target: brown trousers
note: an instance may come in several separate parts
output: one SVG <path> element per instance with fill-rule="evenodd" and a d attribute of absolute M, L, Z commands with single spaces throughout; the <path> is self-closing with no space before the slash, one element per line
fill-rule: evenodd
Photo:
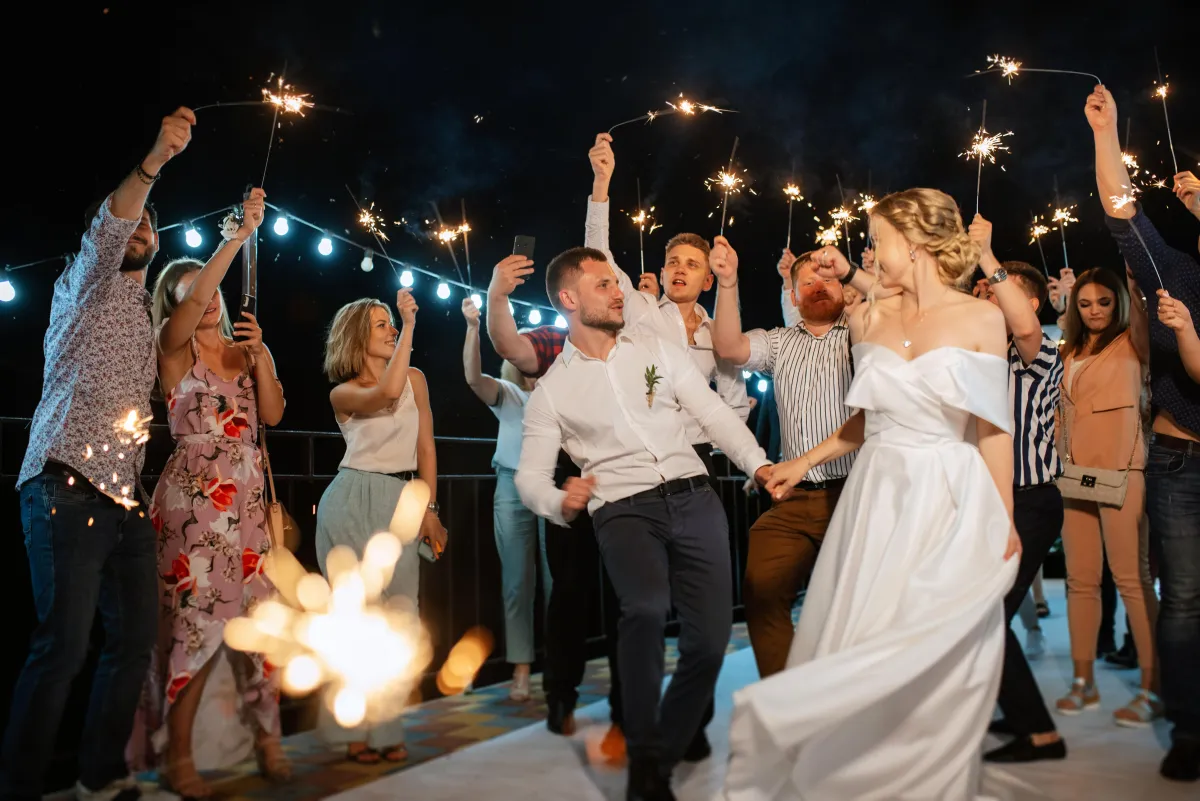
<path fill-rule="evenodd" d="M 829 489 L 809 491 L 797 490 L 793 497 L 775 504 L 755 522 L 750 531 L 743 595 L 748 631 L 760 675 L 764 678 L 784 670 L 794 634 L 792 608 L 799 592 L 807 583 L 841 491 L 841 484 Z"/>

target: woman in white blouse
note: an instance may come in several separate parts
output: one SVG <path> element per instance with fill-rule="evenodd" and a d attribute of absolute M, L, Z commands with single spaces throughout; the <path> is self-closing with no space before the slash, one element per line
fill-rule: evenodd
<path fill-rule="evenodd" d="M 481 372 L 479 333 L 480 310 L 470 297 L 463 300 L 462 309 L 467 325 L 463 354 L 464 373 L 468 384 L 477 397 L 486 404 L 499 421 L 496 451 L 492 463 L 497 475 L 493 514 L 495 542 L 501 560 L 502 586 L 505 614 L 506 659 L 514 668 L 510 699 L 526 702 L 530 696 L 530 666 L 534 659 L 534 607 L 539 553 L 543 579 L 543 599 L 549 599 L 551 577 L 546 557 L 544 522 L 523 506 L 515 486 L 514 477 L 520 456 L 525 403 L 537 380 L 522 376 L 511 362 L 503 362 L 500 380 Z"/>
<path fill-rule="evenodd" d="M 335 386 L 329 397 L 346 444 L 346 451 L 337 475 L 322 496 L 317 513 L 316 549 L 320 567 L 328 579 L 326 558 L 335 545 L 348 545 L 361 560 L 366 543 L 376 532 L 387 531 L 404 485 L 417 476 L 430 486 L 430 502 L 419 533 L 436 558 L 445 547 L 447 533 L 438 518 L 436 455 L 428 387 L 422 372 L 409 366 L 417 306 L 409 290 L 400 290 L 395 301 L 402 321 L 402 333 L 394 327 L 390 307 L 374 299 L 364 298 L 343 306 L 334 317 L 326 340 L 324 370 Z M 322 729 L 330 741 L 347 743 L 347 759 L 362 764 L 403 761 L 407 756 L 401 719 L 379 726 L 341 729 L 322 705 Z M 417 607 L 420 563 L 417 548 L 404 548 L 383 597 L 404 597 Z"/>

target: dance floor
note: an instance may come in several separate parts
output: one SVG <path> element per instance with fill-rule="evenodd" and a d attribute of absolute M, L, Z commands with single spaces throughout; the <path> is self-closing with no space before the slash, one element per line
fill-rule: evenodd
<path fill-rule="evenodd" d="M 607 728 L 607 705 L 599 701 L 576 714 L 582 725 L 574 738 L 566 739 L 552 735 L 539 723 L 388 776 L 336 796 L 337 801 L 383 801 L 398 798 L 419 798 L 425 801 L 474 801 L 482 796 L 492 801 L 540 801 L 544 800 L 615 801 L 624 797 L 624 771 L 602 764 L 597 755 L 599 739 Z M 1002 801 L 1103 801 L 1196 799 L 1200 788 L 1164 781 L 1156 773 L 1168 739 L 1166 723 L 1142 731 L 1114 726 L 1110 712 L 1130 699 L 1137 671 L 1116 671 L 1100 667 L 1097 678 L 1103 699 L 1102 710 L 1074 717 L 1055 716 L 1069 747 L 1069 759 L 1003 769 L 987 768 L 984 793 Z M 706 762 L 678 769 L 675 784 L 679 801 L 714 801 L 720 798 L 720 787 L 728 750 L 727 728 L 733 691 L 757 679 L 752 655 L 747 648 L 727 657 L 717 691 L 716 716 L 709 730 L 715 754 Z M 1066 689 L 1071 677 L 1062 582 L 1048 582 L 1047 592 L 1054 614 L 1041 623 L 1047 639 L 1047 653 L 1033 665 L 1044 694 L 1050 703 Z"/>

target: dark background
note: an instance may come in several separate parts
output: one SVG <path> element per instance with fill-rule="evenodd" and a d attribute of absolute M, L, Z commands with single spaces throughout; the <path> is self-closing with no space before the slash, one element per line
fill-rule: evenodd
<path fill-rule="evenodd" d="M 1161 104 L 1151 98 L 1155 45 L 1172 85 L 1170 108 L 1180 168 L 1195 168 L 1199 73 L 1190 31 L 1197 14 L 1191 3 L 1089 4 L 1085 13 L 1050 10 L 1057 4 L 731 3 L 700 1 L 554 7 L 392 3 L 166 4 L 95 3 L 8 31 L 6 191 L 0 194 L 0 264 L 15 264 L 77 249 L 84 207 L 110 190 L 152 145 L 160 118 L 179 105 L 256 99 L 269 74 L 287 65 L 287 79 L 318 102 L 353 111 L 282 118 L 265 183 L 269 202 L 369 246 L 344 184 L 392 220 L 432 218 L 430 200 L 453 222 L 464 198 L 472 227 L 473 274 L 481 288 L 517 233 L 537 236 L 537 266 L 580 240 L 591 175 L 585 154 L 596 133 L 679 95 L 740 111 L 736 114 L 668 117 L 617 131 L 612 227 L 614 252 L 627 271 L 637 271 L 637 233 L 618 210 L 636 207 L 635 177 L 664 227 L 647 238 L 648 264 L 659 267 L 664 241 L 679 230 L 716 235 L 719 197 L 702 182 L 726 163 L 734 136 L 741 136 L 737 159 L 759 194 L 734 196 L 728 235 L 742 256 L 744 321 L 769 326 L 779 322 L 776 264 L 788 213 L 781 189 L 792 171 L 822 217 L 839 202 L 835 176 L 851 191 L 885 192 L 922 184 L 947 190 L 972 214 L 976 170 L 958 155 L 968 145 L 986 97 L 990 131 L 1014 131 L 1010 152 L 984 169 L 983 212 L 995 220 L 997 255 L 1040 263 L 1036 247 L 1027 244 L 1029 218 L 1053 202 L 1053 178 L 1081 221 L 1067 230 L 1072 267 L 1119 264 L 1094 194 L 1091 136 L 1081 111 L 1092 82 L 1073 76 L 1024 74 L 1008 85 L 999 75 L 963 79 L 995 51 L 1035 66 L 1094 71 L 1114 89 L 1122 118 L 1132 117 L 1131 149 L 1159 176 L 1171 173 Z M 318 234 L 294 223 L 287 238 L 271 233 L 272 213 L 260 233 L 260 317 L 289 398 L 284 428 L 333 429 L 320 363 L 324 329 L 338 305 L 365 295 L 393 299 L 397 280 L 380 260 L 369 275 L 358 270 L 362 254 L 339 243 L 328 259 L 315 253 Z M 189 148 L 168 166 L 151 196 L 165 225 L 233 203 L 261 173 L 270 127 L 270 110 L 254 107 L 204 110 Z M 429 374 L 438 434 L 493 436 L 495 421 L 470 394 L 461 376 L 461 293 L 439 301 L 432 280 L 417 278 L 419 317 L 413 362 Z M 0 415 L 29 416 L 40 396 L 41 348 L 52 283 L 61 263 L 11 273 L 18 299 L 0 307 L 5 382 Z M 1168 191 L 1146 190 L 1146 210 L 1177 246 L 1192 249 L 1196 224 Z M 453 271 L 444 248 L 392 227 L 388 253 L 450 276 Z M 165 232 L 152 274 L 172 256 L 209 254 L 216 243 L 215 218 L 201 224 L 206 243 L 192 252 L 179 229 Z M 812 243 L 812 209 L 795 208 L 795 244 Z M 1043 240 L 1052 272 L 1063 265 L 1058 231 Z M 545 303 L 540 271 L 517 296 Z M 236 298 L 239 280 L 234 267 L 224 291 Z M 485 370 L 499 369 L 485 343 Z"/>

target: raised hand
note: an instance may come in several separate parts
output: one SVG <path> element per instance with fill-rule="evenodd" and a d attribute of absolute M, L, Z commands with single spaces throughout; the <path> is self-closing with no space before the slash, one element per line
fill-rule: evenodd
<path fill-rule="evenodd" d="M 1193 215 L 1200 217 L 1200 181 L 1191 171 L 1183 171 L 1174 176 L 1174 192 L 1179 199 Z"/>
<path fill-rule="evenodd" d="M 1049 278 L 1047 282 L 1048 290 L 1048 298 L 1051 305 L 1055 310 L 1061 313 L 1065 310 L 1065 298 L 1062 293 L 1061 285 L 1057 278 Z"/>
<path fill-rule="evenodd" d="M 1069 300 L 1076 281 L 1076 277 L 1072 269 L 1068 267 L 1064 267 L 1060 272 L 1060 276 L 1058 280 L 1058 284 L 1064 306 Z"/>
<path fill-rule="evenodd" d="M 875 254 L 873 248 L 868 247 L 863 250 L 861 268 L 868 272 L 874 272 Z"/>
<path fill-rule="evenodd" d="M 528 276 L 533 273 L 533 261 L 523 256 L 514 254 L 503 259 L 495 266 L 492 279 L 489 288 L 489 294 L 507 297 L 519 286 L 523 284 Z"/>
<path fill-rule="evenodd" d="M 588 154 L 596 181 L 601 181 L 606 183 L 610 181 L 615 167 L 615 157 L 611 145 L 613 138 L 609 133 L 598 133 L 595 142 Z"/>
<path fill-rule="evenodd" d="M 562 512 L 564 520 L 570 522 L 582 511 L 586 509 L 596 482 L 595 477 L 568 477 L 562 488 L 565 493 L 562 503 Z"/>
<path fill-rule="evenodd" d="M 397 308 L 402 322 L 405 327 L 413 326 L 415 323 L 416 314 L 419 308 L 412 294 L 411 289 L 406 288 L 398 290 L 396 300 Z"/>
<path fill-rule="evenodd" d="M 1096 133 L 1115 130 L 1117 122 L 1117 108 L 1112 94 L 1102 85 L 1097 85 L 1092 93 L 1088 96 L 1085 106 L 1085 115 L 1090 126 Z"/>
<path fill-rule="evenodd" d="M 732 288 L 737 282 L 738 256 L 726 238 L 720 235 L 714 239 L 712 248 L 709 257 L 710 268 L 717 279 L 719 286 L 726 288 Z"/>
<path fill-rule="evenodd" d="M 250 236 L 263 222 L 265 209 L 265 192 L 260 188 L 254 188 L 247 199 L 243 203 L 243 220 L 236 234 L 237 238 L 244 240 Z"/>
<path fill-rule="evenodd" d="M 821 275 L 830 275 L 842 280 L 850 271 L 850 264 L 838 248 L 826 245 L 814 254 L 813 259 L 817 266 L 817 272 Z"/>
<path fill-rule="evenodd" d="M 1166 290 L 1161 289 L 1157 291 L 1158 299 L 1157 315 L 1160 322 L 1178 334 L 1186 331 L 1194 325 L 1188 307 L 1180 301 L 1169 296 Z"/>
<path fill-rule="evenodd" d="M 183 151 L 191 140 L 191 128 L 196 124 L 195 114 L 187 107 L 181 107 L 162 120 L 159 133 L 153 148 L 143 162 L 143 168 L 154 176 L 171 159 Z"/>
<path fill-rule="evenodd" d="M 991 223 L 977 213 L 974 218 L 969 227 L 968 232 L 970 239 L 980 246 L 984 255 L 991 253 L 991 244 L 993 227 Z"/>
<path fill-rule="evenodd" d="M 660 296 L 660 289 L 657 277 L 652 273 L 642 273 L 639 280 L 638 290 L 647 294 L 656 299 Z"/>
<path fill-rule="evenodd" d="M 791 269 L 795 262 L 796 256 L 787 248 L 785 248 L 777 265 L 777 270 L 784 281 L 790 283 L 791 277 Z"/>
<path fill-rule="evenodd" d="M 474 300 L 468 296 L 462 301 L 462 313 L 469 328 L 478 329 L 480 321 L 480 310 L 475 304 Z"/>

